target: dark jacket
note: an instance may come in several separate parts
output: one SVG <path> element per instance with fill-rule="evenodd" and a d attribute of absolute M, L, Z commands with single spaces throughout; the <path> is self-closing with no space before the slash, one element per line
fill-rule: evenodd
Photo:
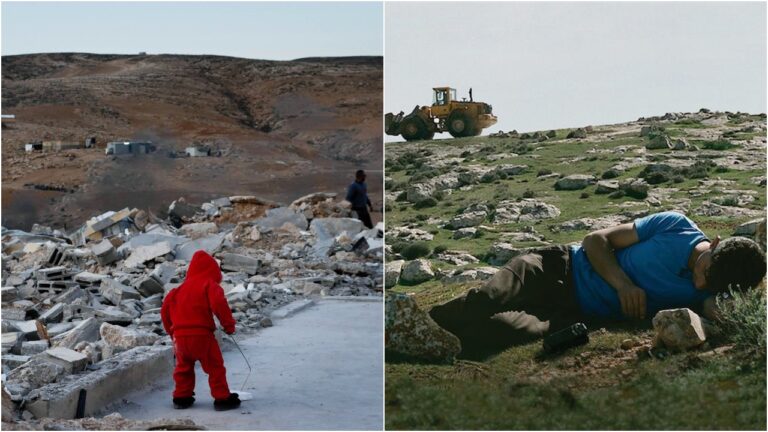
<path fill-rule="evenodd" d="M 189 266 L 185 280 L 180 286 L 170 291 L 164 299 L 161 310 L 161 316 L 164 328 L 172 338 L 176 335 L 183 336 L 209 334 L 216 330 L 213 315 L 215 314 L 225 331 L 230 334 L 235 332 L 235 322 L 220 283 L 222 279 L 221 272 L 217 263 L 209 254 L 202 250 L 195 252 Z"/>
<path fill-rule="evenodd" d="M 352 204 L 352 208 L 364 208 L 371 205 L 371 202 L 368 197 L 367 192 L 367 186 L 365 182 L 360 182 L 354 181 L 348 188 L 346 199 L 348 201 Z"/>

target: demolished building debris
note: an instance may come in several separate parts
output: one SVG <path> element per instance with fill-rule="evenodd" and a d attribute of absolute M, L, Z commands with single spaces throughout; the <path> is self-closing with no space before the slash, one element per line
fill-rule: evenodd
<path fill-rule="evenodd" d="M 29 232 L 2 229 L 2 355 L 3 389 L 11 403 L 9 415 L 15 419 L 72 418 L 97 414 L 109 403 L 161 376 L 169 375 L 173 365 L 172 345 L 161 324 L 160 309 L 164 295 L 183 281 L 189 260 L 195 250 L 206 250 L 220 262 L 223 276 L 222 284 L 240 333 L 271 326 L 270 313 L 279 307 L 307 296 L 382 296 L 383 287 L 383 224 L 368 231 L 332 193 L 308 195 L 287 206 L 243 196 L 219 198 L 198 206 L 179 199 L 170 206 L 167 219 L 148 218 L 141 210 L 128 208 L 98 215 L 70 234 L 37 225 Z"/>

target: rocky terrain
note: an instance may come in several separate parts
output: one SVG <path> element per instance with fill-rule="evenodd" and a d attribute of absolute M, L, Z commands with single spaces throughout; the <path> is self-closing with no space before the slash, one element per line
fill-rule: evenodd
<path fill-rule="evenodd" d="M 486 279 L 522 248 L 580 241 L 586 233 L 664 210 L 683 211 L 708 234 L 758 236 L 765 245 L 765 187 L 766 115 L 701 111 L 696 113 L 675 113 L 621 124 L 527 133 L 501 132 L 487 137 L 407 143 L 389 143 L 386 147 L 387 275 L 387 286 L 414 285 L 437 279 L 446 284 Z"/>
<path fill-rule="evenodd" d="M 369 185 L 374 200 L 381 204 L 381 151 L 382 61 L 381 57 L 311 58 L 280 62 L 213 56 L 173 55 L 103 55 L 72 53 L 3 56 L 2 81 L 2 113 L 16 115 L 16 122 L 2 128 L 3 225 L 28 230 L 34 222 L 67 229 L 93 214 L 126 205 L 159 212 L 170 201 L 182 196 L 199 204 L 224 194 L 256 195 L 286 203 L 303 194 L 329 190 L 341 192 L 359 167 L 370 170 Z M 152 154 L 105 157 L 104 145 L 113 140 L 151 140 L 158 149 Z M 24 144 L 45 141 L 82 143 L 93 136 L 96 147 L 25 153 Z M 194 144 L 209 145 L 219 157 L 192 158 L 175 157 Z"/>
<path fill-rule="evenodd" d="M 664 311 L 643 321 L 589 329 L 589 343 L 554 356 L 543 354 L 541 341 L 510 348 L 487 358 L 426 364 L 407 356 L 445 360 L 458 352 L 455 339 L 424 341 L 423 335 L 433 335 L 429 320 L 397 321 L 400 316 L 419 316 L 399 309 L 427 308 L 452 298 L 492 277 L 500 266 L 529 247 L 580 242 L 588 232 L 670 209 L 687 214 L 709 236 L 747 236 L 766 246 L 766 115 L 701 110 L 694 113 L 671 113 L 624 123 L 563 130 L 500 133 L 475 138 L 386 144 L 385 177 L 387 224 L 385 282 L 392 295 L 387 297 L 386 329 L 413 328 L 401 337 L 387 337 L 386 424 L 390 429 L 653 429 L 762 428 L 765 421 L 765 345 L 765 287 L 755 290 L 749 300 L 738 300 L 727 315 L 738 325 L 707 322 L 687 309 Z M 740 332 L 749 327 L 750 335 L 741 340 Z M 744 324 L 754 319 L 754 327 Z"/>
<path fill-rule="evenodd" d="M 32 421 L 23 427 L 42 427 L 47 418 L 74 418 L 79 392 L 88 390 L 83 415 L 92 415 L 127 392 L 149 384 L 157 377 L 169 375 L 173 365 L 172 346 L 162 327 L 159 311 L 165 294 L 183 281 L 189 261 L 196 250 L 205 250 L 219 260 L 223 273 L 222 285 L 236 321 L 238 335 L 272 326 L 271 313 L 283 305 L 320 296 L 382 296 L 383 225 L 367 231 L 359 220 L 350 218 L 350 209 L 332 193 L 317 193 L 300 198 L 286 207 L 251 196 L 221 197 L 198 206 L 179 199 L 167 207 L 168 219 L 160 219 L 142 210 L 127 208 L 95 216 L 70 233 L 36 224 L 30 232 L 2 229 L 2 332 L 3 422 Z M 140 423 L 120 426 L 138 428 L 149 425 Z"/>

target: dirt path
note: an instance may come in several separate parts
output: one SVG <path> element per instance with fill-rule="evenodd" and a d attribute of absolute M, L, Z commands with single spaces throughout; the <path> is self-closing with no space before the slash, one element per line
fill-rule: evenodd
<path fill-rule="evenodd" d="M 189 410 L 173 410 L 171 404 L 172 376 L 149 389 L 129 396 L 110 412 L 118 412 L 126 418 L 140 419 L 173 418 L 187 417 L 213 430 L 380 430 L 383 426 L 382 404 L 383 384 L 383 322 L 381 301 L 351 300 L 322 300 L 288 318 L 277 320 L 274 326 L 246 339 L 237 339 L 253 368 L 245 390 L 255 395 L 252 400 L 244 402 L 238 411 L 214 412 L 206 376 L 197 365 L 196 404 Z M 246 378 L 247 368 L 241 355 L 235 348 L 224 352 L 230 386 L 234 390 L 239 389 Z"/>

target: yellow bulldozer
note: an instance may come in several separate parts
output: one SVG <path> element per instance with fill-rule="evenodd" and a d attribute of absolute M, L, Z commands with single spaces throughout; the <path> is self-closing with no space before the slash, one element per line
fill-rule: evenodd
<path fill-rule="evenodd" d="M 435 87 L 433 91 L 433 102 L 431 106 L 416 106 L 412 112 L 406 115 L 402 111 L 397 114 L 389 113 L 385 114 L 385 130 L 388 135 L 400 135 L 408 141 L 433 139 L 435 133 L 448 131 L 453 137 L 467 137 L 479 135 L 483 129 L 491 126 L 497 122 L 497 118 L 492 112 L 492 106 L 486 103 L 473 101 L 472 89 L 469 90 L 469 102 L 465 99 L 457 100 L 455 89 L 448 87 Z"/>

